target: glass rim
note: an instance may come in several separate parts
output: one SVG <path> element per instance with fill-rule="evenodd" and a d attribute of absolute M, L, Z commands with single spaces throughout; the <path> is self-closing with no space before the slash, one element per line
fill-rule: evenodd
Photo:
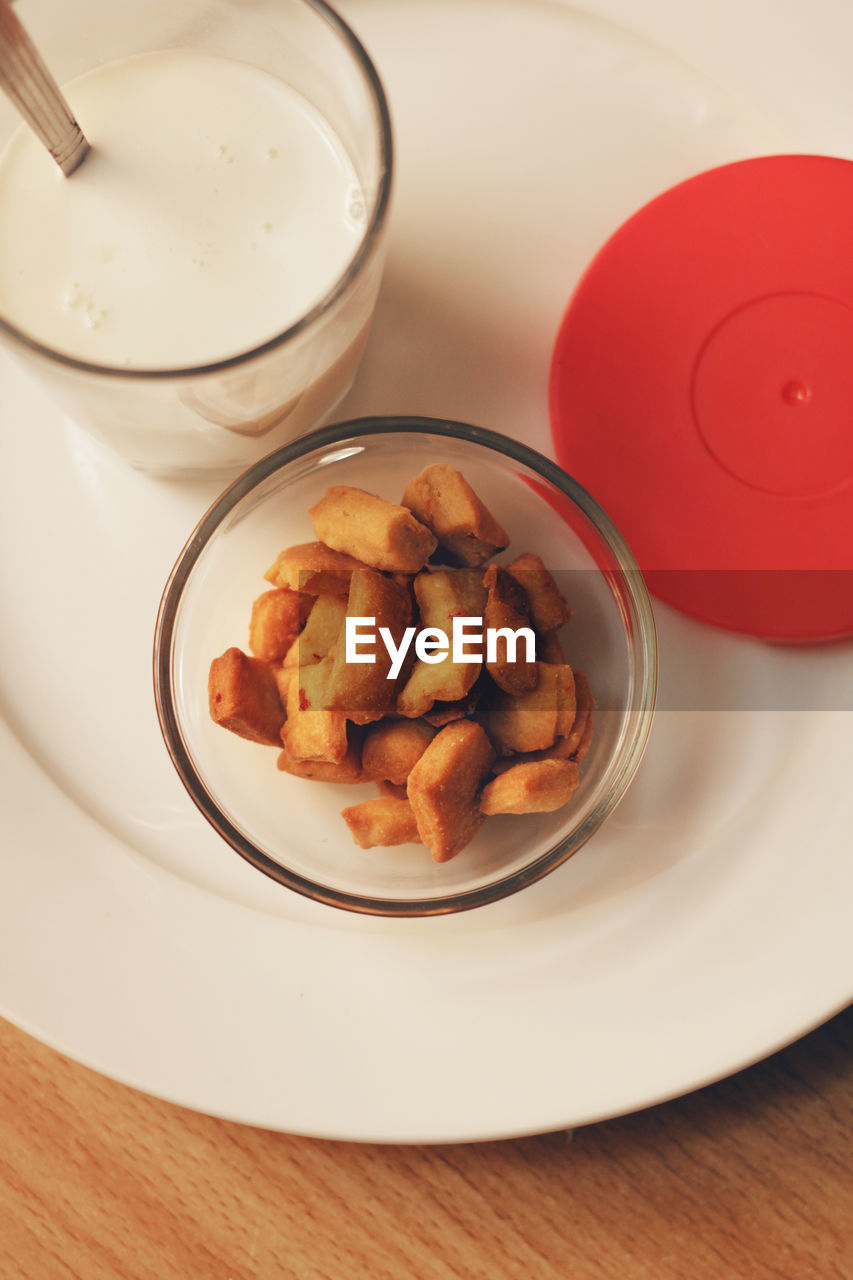
<path fill-rule="evenodd" d="M 559 465 L 528 446 L 493 431 L 453 420 L 390 415 L 354 419 L 314 431 L 268 455 L 237 478 L 208 508 L 180 552 L 164 587 L 155 627 L 153 661 L 154 696 L 159 725 L 168 753 L 192 801 L 221 837 L 251 865 L 281 885 L 322 904 L 362 914 L 393 918 L 412 918 L 450 914 L 493 903 L 531 885 L 562 864 L 587 841 L 621 800 L 639 765 L 650 734 L 657 692 L 658 664 L 656 626 L 650 597 L 637 562 L 617 527 L 592 496 Z M 341 890 L 293 872 L 266 854 L 230 821 L 196 769 L 182 732 L 173 697 L 173 671 L 175 628 L 184 588 L 210 540 L 236 506 L 276 472 L 314 452 L 357 439 L 384 435 L 433 435 L 466 441 L 509 457 L 548 482 L 575 504 L 612 554 L 624 589 L 621 599 L 630 609 L 629 643 L 633 661 L 625 721 L 620 738 L 599 785 L 603 793 L 582 822 L 527 865 L 480 887 L 426 898 L 384 898 Z"/>
<path fill-rule="evenodd" d="M 58 350 L 37 339 L 0 315 L 0 332 L 28 352 L 63 368 L 90 375 L 127 381 L 159 382 L 184 381 L 231 370 L 272 352 L 306 331 L 331 310 L 359 275 L 375 248 L 387 221 L 394 164 L 394 147 L 390 113 L 384 88 L 377 71 L 365 47 L 349 25 L 326 0 L 300 0 L 334 30 L 351 55 L 362 76 L 372 102 L 379 129 L 380 180 L 375 205 L 356 250 L 345 269 L 317 303 L 294 322 L 268 339 L 230 356 L 206 363 L 169 368 L 155 367 L 128 368 L 91 362 Z"/>

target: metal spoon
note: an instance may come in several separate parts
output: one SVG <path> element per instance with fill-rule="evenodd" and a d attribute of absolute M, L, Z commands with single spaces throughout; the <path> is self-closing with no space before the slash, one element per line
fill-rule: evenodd
<path fill-rule="evenodd" d="M 13 0 L 0 0 L 0 86 L 48 150 L 66 177 L 71 175 L 85 159 L 90 147 L 60 90 L 11 6 Z"/>

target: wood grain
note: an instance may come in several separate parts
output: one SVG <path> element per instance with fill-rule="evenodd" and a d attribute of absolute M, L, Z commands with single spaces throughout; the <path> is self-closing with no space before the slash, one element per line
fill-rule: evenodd
<path fill-rule="evenodd" d="M 446 1280 L 512 1277 L 627 1280 L 853 1280 L 853 1015 L 852 1008 L 789 1049 L 720 1084 L 638 1114 L 575 1131 L 511 1141 L 440 1147 L 382 1147 L 305 1139 L 242 1127 L 161 1103 L 80 1067 L 7 1024 L 0 1024 L 0 1167 L 0 1275 L 6 1280 L 343 1280 L 348 1278 Z"/>

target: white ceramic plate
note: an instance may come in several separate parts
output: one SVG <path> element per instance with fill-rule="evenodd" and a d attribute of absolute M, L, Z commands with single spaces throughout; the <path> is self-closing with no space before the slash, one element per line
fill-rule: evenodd
<path fill-rule="evenodd" d="M 850 747 L 853 698 L 851 646 L 788 652 L 718 634 L 659 608 L 664 685 L 652 741 L 633 789 L 603 830 L 560 871 L 510 901 L 458 917 L 400 923 L 345 915 L 295 897 L 257 875 L 212 833 L 184 794 L 159 739 L 151 691 L 151 642 L 160 589 L 185 538 L 213 495 L 212 483 L 170 484 L 129 472 L 63 422 L 16 369 L 4 364 L 0 378 L 0 596 L 0 790 L 3 818 L 0 888 L 0 1009 L 46 1042 L 114 1077 L 193 1108 L 292 1132 L 377 1141 L 465 1140 L 560 1128 L 638 1108 L 729 1073 L 799 1035 L 850 1001 L 853 985 Z M 340 417 L 396 411 L 466 419 L 515 435 L 549 453 L 546 384 L 551 345 L 574 281 L 595 249 L 628 213 L 669 184 L 715 164 L 768 150 L 842 149 L 836 122 L 853 107 L 841 51 L 853 47 L 853 14 L 838 2 L 772 7 L 758 0 L 645 0 L 642 38 L 556 3 L 512 0 L 349 0 L 340 6 L 374 55 L 389 92 L 397 134 L 398 172 L 386 284 L 363 372 Z M 629 22 L 632 0 L 602 0 L 595 13 Z M 802 99 L 790 102 L 792 67 Z"/>

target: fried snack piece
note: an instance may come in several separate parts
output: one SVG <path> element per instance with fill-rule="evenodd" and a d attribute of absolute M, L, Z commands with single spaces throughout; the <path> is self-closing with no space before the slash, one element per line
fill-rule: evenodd
<path fill-rule="evenodd" d="M 397 785 L 386 780 L 380 779 L 376 781 L 377 792 L 382 796 L 388 796 L 399 799 L 408 799 L 406 785 Z"/>
<path fill-rule="evenodd" d="M 473 720 L 460 720 L 448 725 L 437 734 L 413 768 L 408 778 L 407 791 L 421 840 L 428 848 L 435 862 L 449 861 L 470 842 L 484 820 L 477 793 L 494 759 L 494 751 L 484 730 Z"/>
<path fill-rule="evenodd" d="M 542 750 L 516 754 L 508 758 L 498 760 L 493 767 L 493 773 L 502 773 L 519 763 L 536 762 L 546 760 L 571 760 L 579 763 L 588 749 L 592 738 L 593 726 L 592 710 L 593 701 L 587 679 L 582 671 L 574 671 L 576 710 L 570 732 L 567 736 L 557 737 L 552 746 Z"/>
<path fill-rule="evenodd" d="M 556 630 L 570 620 L 572 613 L 550 572 L 546 569 L 540 557 L 533 553 L 524 553 L 514 559 L 507 569 L 525 590 L 529 601 L 530 616 L 537 631 L 547 632 Z"/>
<path fill-rule="evenodd" d="M 436 628 L 451 640 L 454 616 L 482 618 L 486 600 L 486 592 L 479 572 L 467 569 L 450 569 L 419 573 L 414 581 L 414 591 L 419 609 L 421 628 Z M 396 710 L 399 715 L 415 718 L 428 714 L 436 701 L 455 702 L 465 698 L 476 681 L 482 667 L 482 657 L 476 657 L 466 662 L 454 662 L 450 651 L 439 662 L 429 663 L 419 659 L 415 662 L 409 677 L 397 695 Z"/>
<path fill-rule="evenodd" d="M 296 637 L 290 646 L 283 660 L 283 668 L 286 670 L 295 670 L 300 664 L 299 637 Z"/>
<path fill-rule="evenodd" d="M 550 664 L 564 664 L 566 660 L 565 653 L 557 631 L 547 631 L 539 634 L 537 638 L 537 659 Z"/>
<path fill-rule="evenodd" d="M 285 664 L 281 666 L 277 666 L 273 668 L 273 676 L 276 683 L 281 703 L 283 708 L 287 707 L 288 692 L 290 687 L 291 680 L 296 678 L 296 667 L 289 667 Z"/>
<path fill-rule="evenodd" d="M 304 627 L 284 657 L 285 666 L 308 666 L 319 662 L 330 653 L 343 628 L 347 605 L 346 598 L 334 595 L 318 595 L 311 606 Z"/>
<path fill-rule="evenodd" d="M 303 761 L 295 759 L 285 746 L 278 755 L 277 766 L 279 770 L 304 779 L 347 784 L 362 783 L 366 780 L 361 769 L 360 744 L 358 736 L 350 735 L 346 754 L 340 762 L 336 763 L 317 761 Z"/>
<path fill-rule="evenodd" d="M 341 712 L 324 709 L 331 666 L 330 660 L 326 658 L 322 663 L 294 670 L 294 677 L 289 681 L 286 706 L 287 718 L 281 734 L 281 739 L 290 756 L 296 760 L 322 762 L 337 764 L 342 761 L 348 750 L 346 719 Z"/>
<path fill-rule="evenodd" d="M 557 738 L 569 733 L 575 717 L 575 697 L 573 672 L 567 664 L 558 665 L 538 662 L 538 686 L 530 692 L 517 696 L 500 691 L 495 695 L 483 717 L 483 723 L 499 754 L 506 756 L 551 748 Z"/>
<path fill-rule="evenodd" d="M 404 785 L 412 768 L 436 734 L 437 730 L 423 720 L 399 720 L 381 722 L 368 728 L 364 739 L 362 751 L 362 766 L 366 775 L 378 780 L 387 780 L 397 785 Z"/>
<path fill-rule="evenodd" d="M 423 716 L 423 720 L 436 727 L 441 727 L 453 721 L 468 717 L 475 711 L 481 696 L 481 688 L 475 685 L 465 698 L 451 702 L 435 702 L 430 711 Z"/>
<path fill-rule="evenodd" d="M 577 763 L 567 760 L 544 760 L 540 762 L 514 764 L 484 787 L 480 798 L 481 810 L 485 815 L 504 814 L 521 814 L 556 811 L 568 802 L 579 783 Z"/>
<path fill-rule="evenodd" d="M 441 663 L 433 665 L 417 660 L 411 674 L 396 698 L 396 712 L 400 717 L 421 718 L 429 714 L 437 701 L 454 703 L 463 698 L 470 685 L 470 672 L 465 666 L 453 663 L 448 656 Z M 477 679 L 475 671 L 472 678 Z"/>
<path fill-rule="evenodd" d="M 503 773 L 521 763 L 532 763 L 550 760 L 567 760 L 572 758 L 573 751 L 568 738 L 558 736 L 551 747 L 534 751 L 520 752 L 497 760 L 493 766 L 492 772 L 497 775 Z"/>
<path fill-rule="evenodd" d="M 247 740 L 268 745 L 279 745 L 281 729 L 285 716 L 271 665 L 263 659 L 244 654 L 239 648 L 231 647 L 212 661 L 208 681 L 209 713 L 214 722 Z"/>
<path fill-rule="evenodd" d="M 487 591 L 483 583 L 482 574 L 477 570 L 466 568 L 426 570 L 415 577 L 413 587 L 423 626 L 442 627 L 450 634 L 453 617 L 457 615 L 482 618 L 487 600 Z"/>
<path fill-rule="evenodd" d="M 366 566 L 353 557 L 334 550 L 319 541 L 290 547 L 280 552 L 274 563 L 265 573 L 264 577 L 276 587 L 287 588 L 310 596 L 335 595 L 346 598 L 349 590 L 351 573 Z"/>
<path fill-rule="evenodd" d="M 408 508 L 394 504 L 360 489 L 347 486 L 330 486 L 324 496 L 309 511 L 316 535 L 323 543 L 339 552 L 355 556 L 363 563 L 375 569 L 413 573 L 421 569 L 436 548 L 437 540 L 427 527 L 415 519 Z"/>
<path fill-rule="evenodd" d="M 591 745 L 594 731 L 594 720 L 591 712 L 586 718 L 583 731 L 577 745 L 572 752 L 570 758 L 579 764 L 587 753 Z"/>
<path fill-rule="evenodd" d="M 299 632 L 306 615 L 305 598 L 289 588 L 275 588 L 260 595 L 253 603 L 249 629 L 249 648 L 254 655 L 273 663 L 284 658 Z"/>
<path fill-rule="evenodd" d="M 392 662 L 386 646 L 378 642 L 375 648 L 375 661 L 371 663 L 346 663 L 345 635 L 342 631 L 329 654 L 332 662 L 326 705 L 328 709 L 341 711 L 353 723 L 365 724 L 382 718 L 388 711 L 395 693 L 395 682 L 388 678 Z M 377 636 L 381 627 L 387 627 L 398 647 L 410 619 L 410 598 L 408 592 L 396 582 L 371 569 L 361 569 L 352 572 L 347 607 L 347 617 L 374 617 Z"/>
<path fill-rule="evenodd" d="M 557 737 L 564 737 L 570 734 L 575 721 L 577 709 L 577 698 L 575 680 L 573 669 L 567 664 L 549 664 L 544 668 L 555 673 L 555 686 L 558 712 L 557 723 Z"/>
<path fill-rule="evenodd" d="M 583 672 L 575 670 L 576 715 L 569 734 L 565 739 L 571 759 L 580 762 L 590 747 L 593 734 L 593 699 L 587 678 Z"/>
<path fill-rule="evenodd" d="M 516 632 L 523 628 L 529 635 L 534 656 L 528 659 L 529 650 L 524 634 L 517 637 L 511 651 L 506 636 L 498 635 L 496 639 L 496 658 L 492 661 L 486 658 L 487 670 L 499 688 L 510 694 L 519 695 L 536 688 L 538 681 L 535 653 L 535 638 L 531 626 L 526 593 L 519 583 L 505 570 L 496 565 L 490 565 L 484 573 L 483 582 L 488 594 L 484 612 L 484 630 Z"/>
<path fill-rule="evenodd" d="M 342 815 L 350 830 L 356 843 L 363 849 L 379 846 L 387 847 L 408 843 L 421 843 L 413 811 L 408 800 L 385 795 L 372 798 L 342 810 Z"/>
<path fill-rule="evenodd" d="M 419 520 L 434 532 L 442 549 L 456 562 L 473 567 L 482 565 L 494 554 L 508 545 L 509 539 L 506 532 L 481 501 L 461 474 L 448 464 L 432 464 L 408 482 L 402 498 L 403 505 L 409 508 Z"/>

